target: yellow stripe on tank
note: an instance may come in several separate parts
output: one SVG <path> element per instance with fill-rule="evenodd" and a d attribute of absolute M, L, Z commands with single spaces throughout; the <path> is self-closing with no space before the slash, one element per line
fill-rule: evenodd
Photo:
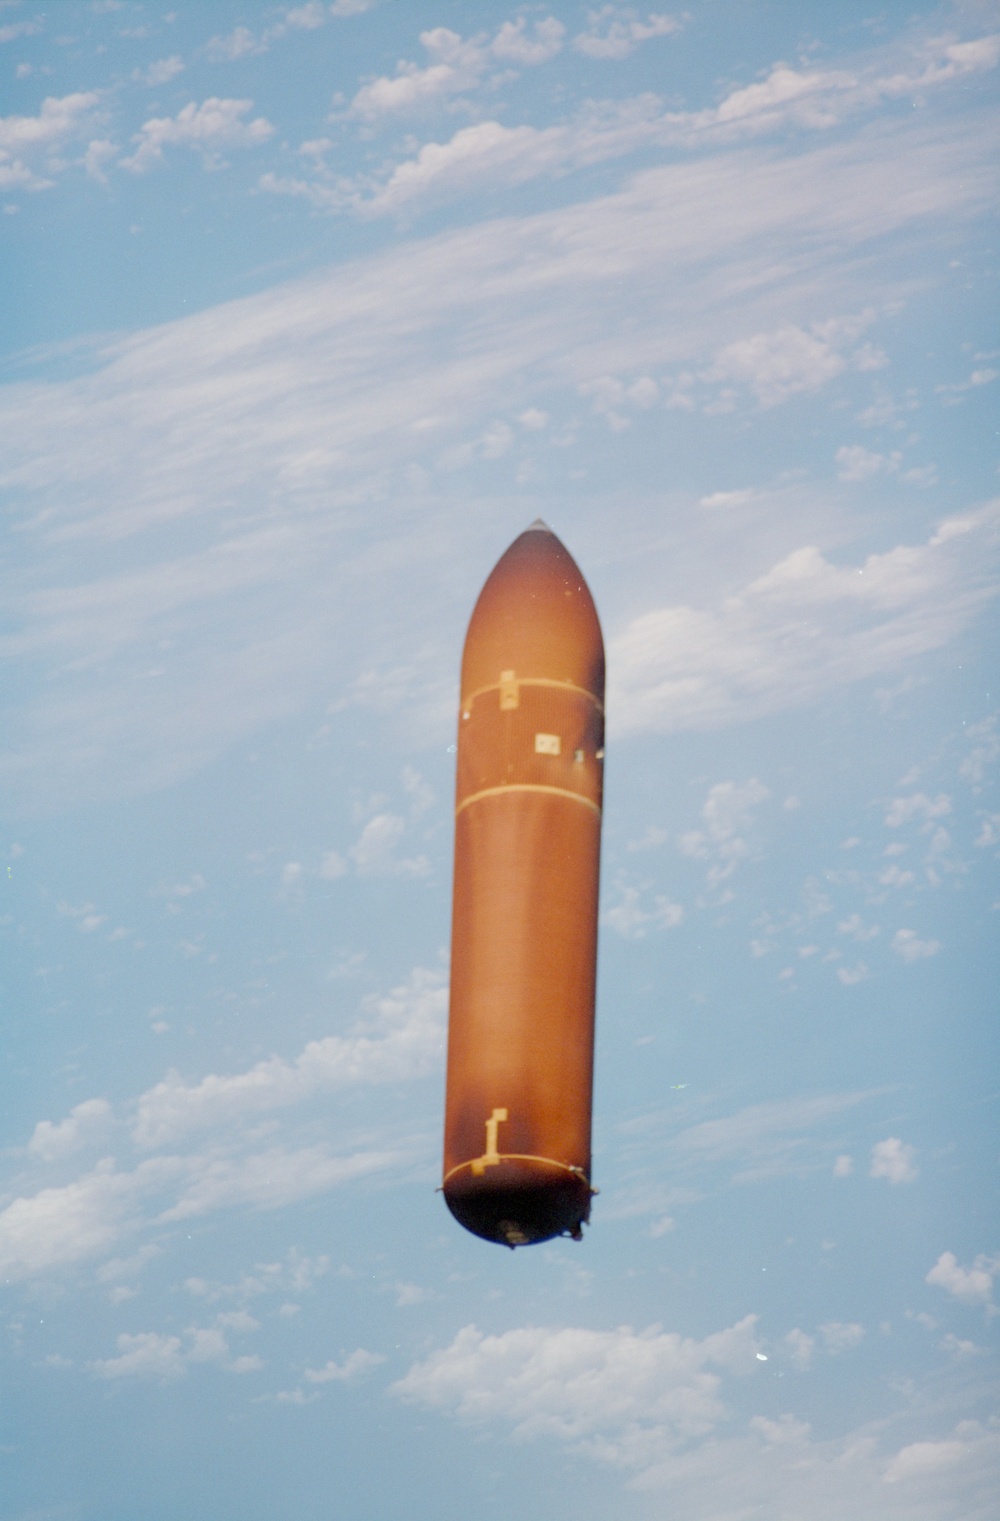
<path fill-rule="evenodd" d="M 515 677 L 513 683 L 518 687 L 538 687 L 558 690 L 583 696 L 603 714 L 605 705 L 588 689 L 571 682 L 547 678 Z M 460 707 L 463 713 L 468 710 L 477 698 L 492 692 L 499 692 L 502 686 L 506 687 L 508 683 L 497 682 L 490 685 L 476 689 L 462 697 Z"/>
<path fill-rule="evenodd" d="M 472 803 L 487 797 L 513 792 L 527 792 L 556 795 L 572 799 L 591 809 L 600 816 L 602 811 L 600 806 L 590 798 L 572 790 L 551 785 L 527 783 L 510 783 L 483 789 L 470 795 L 462 800 L 455 809 L 456 816 Z"/>

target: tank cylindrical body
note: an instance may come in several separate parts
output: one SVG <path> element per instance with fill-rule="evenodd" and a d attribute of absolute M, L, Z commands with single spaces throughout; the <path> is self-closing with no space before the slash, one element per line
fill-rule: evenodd
<path fill-rule="evenodd" d="M 453 913 L 443 1189 L 450 1211 L 470 1232 L 513 1247 L 568 1233 L 578 1240 L 590 1210 L 590 1147 L 604 720 L 604 650 L 594 602 L 576 564 L 556 536 L 539 521 L 516 539 L 491 572 L 473 612 L 463 654 L 458 734 Z"/>

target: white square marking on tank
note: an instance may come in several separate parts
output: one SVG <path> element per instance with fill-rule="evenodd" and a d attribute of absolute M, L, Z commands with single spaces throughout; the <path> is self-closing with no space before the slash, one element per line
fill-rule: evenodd
<path fill-rule="evenodd" d="M 559 755 L 561 751 L 561 741 L 560 736 L 546 733 L 535 733 L 535 754 Z"/>

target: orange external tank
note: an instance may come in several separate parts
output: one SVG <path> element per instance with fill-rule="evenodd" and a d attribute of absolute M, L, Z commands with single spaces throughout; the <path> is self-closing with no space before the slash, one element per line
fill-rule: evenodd
<path fill-rule="evenodd" d="M 578 1240 L 590 1210 L 590 1146 L 604 726 L 604 649 L 596 608 L 579 569 L 557 537 L 539 520 L 517 538 L 493 569 L 473 611 L 463 654 L 457 752 L 456 824 L 443 1190 L 450 1211 L 465 1228 L 485 1239 L 515 1247 L 567 1234 Z"/>

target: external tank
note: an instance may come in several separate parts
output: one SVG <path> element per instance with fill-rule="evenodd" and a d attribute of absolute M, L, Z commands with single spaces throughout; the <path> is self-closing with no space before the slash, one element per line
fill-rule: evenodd
<path fill-rule="evenodd" d="M 474 609 L 464 646 L 458 731 L 453 910 L 443 1192 L 454 1218 L 477 1236 L 513 1247 L 567 1235 L 579 1240 L 592 1198 L 590 1150 L 600 842 L 604 746 L 604 649 L 595 605 L 579 569 L 558 538 L 539 520 L 517 538 L 491 572 Z"/>

